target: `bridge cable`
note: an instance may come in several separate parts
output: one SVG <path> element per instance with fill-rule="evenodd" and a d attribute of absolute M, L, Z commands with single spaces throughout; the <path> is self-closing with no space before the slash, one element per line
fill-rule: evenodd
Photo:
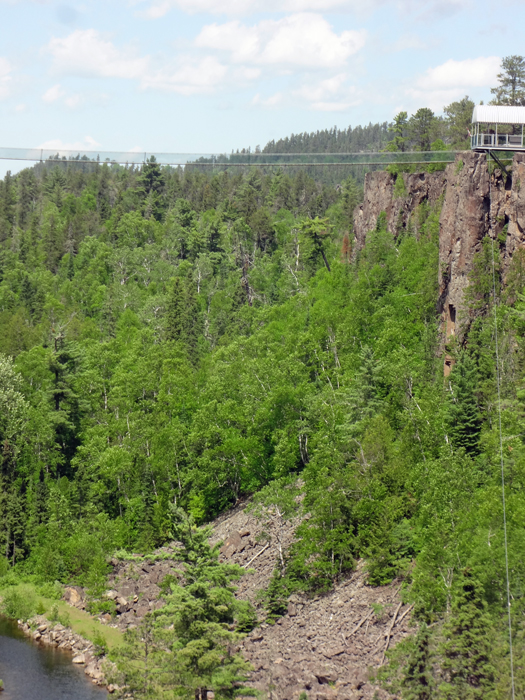
<path fill-rule="evenodd" d="M 514 670 L 512 632 L 511 606 L 508 549 L 506 507 L 504 464 L 503 455 L 502 432 L 501 403 L 499 349 L 498 338 L 497 311 L 498 302 L 496 294 L 494 240 L 492 233 L 491 202 L 491 175 L 489 169 L 489 234 L 492 246 L 492 271 L 494 310 L 495 342 L 496 369 L 498 410 L 499 434 L 502 498 L 504 537 L 506 580 L 509 644 L 510 658 L 511 686 L 512 700 L 515 700 L 515 691 Z M 491 155 L 489 151 L 489 160 Z"/>

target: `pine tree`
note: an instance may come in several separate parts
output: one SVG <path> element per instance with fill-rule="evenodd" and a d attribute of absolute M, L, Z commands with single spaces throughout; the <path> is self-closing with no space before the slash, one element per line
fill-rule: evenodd
<path fill-rule="evenodd" d="M 393 139 L 389 142 L 385 150 L 390 151 L 405 151 L 406 147 L 407 137 L 406 137 L 408 121 L 408 115 L 406 111 L 402 111 L 396 115 L 393 122 L 388 128 L 388 132 L 393 133 L 394 135 Z"/>
<path fill-rule="evenodd" d="M 143 201 L 142 210 L 146 218 L 152 217 L 159 221 L 161 220 L 164 209 L 164 205 L 162 195 L 165 185 L 165 178 L 160 166 L 156 161 L 155 157 L 153 155 L 144 165 L 138 180 L 137 192 Z"/>
<path fill-rule="evenodd" d="M 479 440 L 481 428 L 481 421 L 475 392 L 477 383 L 477 368 L 472 358 L 465 352 L 460 358 L 451 375 L 451 393 L 448 413 L 449 433 L 453 446 L 457 448 L 464 448 L 468 454 L 476 455 L 479 450 Z"/>
<path fill-rule="evenodd" d="M 498 75 L 499 86 L 491 89 L 491 93 L 495 95 L 492 104 L 503 105 L 516 105 L 520 106 L 525 104 L 525 57 L 517 55 L 512 55 L 503 58 L 501 66 L 502 70 Z"/>
<path fill-rule="evenodd" d="M 172 506 L 172 535 L 183 546 L 178 552 L 178 558 L 184 565 L 181 575 L 184 585 L 172 584 L 170 592 L 165 595 L 166 605 L 158 611 L 158 622 L 165 644 L 174 652 L 166 670 L 164 683 L 175 690 L 176 696 L 206 700 L 208 691 L 213 691 L 216 698 L 230 698 L 236 696 L 236 688 L 245 682 L 250 667 L 234 648 L 242 636 L 240 631 L 250 614 L 250 606 L 235 599 L 233 583 L 244 572 L 241 566 L 219 562 L 219 545 L 210 545 L 211 527 L 197 528 L 192 519 L 180 509 Z"/>
<path fill-rule="evenodd" d="M 410 137 L 414 143 L 416 150 L 424 151 L 428 151 L 433 140 L 433 131 L 436 120 L 433 112 L 428 108 L 421 108 L 409 119 L 407 126 Z"/>
<path fill-rule="evenodd" d="M 444 628 L 445 639 L 440 648 L 443 658 L 442 667 L 446 680 L 439 688 L 439 697 L 445 700 L 483 700 L 494 687 L 494 670 L 490 662 L 491 630 L 491 622 L 488 615 L 481 585 L 472 570 L 466 569 L 462 572 L 460 584 L 453 599 L 450 617 Z"/>
<path fill-rule="evenodd" d="M 136 628 L 126 630 L 124 637 L 124 644 L 120 645 L 114 653 L 113 658 L 117 665 L 118 670 L 113 672 L 108 679 L 122 687 L 125 693 L 132 693 L 134 700 L 145 700 L 158 698 L 162 682 L 162 674 L 166 664 L 168 652 L 159 637 L 152 614 L 147 614 Z"/>
<path fill-rule="evenodd" d="M 432 696 L 433 679 L 430 667 L 430 652 L 429 648 L 430 634 L 426 624 L 422 623 L 415 638 L 414 647 L 407 664 L 402 682 L 402 684 L 406 691 L 403 696 L 405 700 L 429 700 Z"/>

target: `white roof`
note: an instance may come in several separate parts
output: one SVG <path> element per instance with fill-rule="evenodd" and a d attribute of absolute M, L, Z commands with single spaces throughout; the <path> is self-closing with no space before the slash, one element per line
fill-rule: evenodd
<path fill-rule="evenodd" d="M 507 106 L 485 105 L 475 105 L 473 112 L 472 123 L 505 124 L 525 124 L 525 106 Z"/>

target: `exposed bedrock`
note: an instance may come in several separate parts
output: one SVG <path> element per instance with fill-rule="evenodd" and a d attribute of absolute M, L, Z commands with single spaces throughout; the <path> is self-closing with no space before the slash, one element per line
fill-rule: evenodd
<path fill-rule="evenodd" d="M 481 250 L 483 240 L 487 235 L 494 240 L 502 255 L 504 281 L 516 251 L 525 246 L 525 154 L 516 154 L 507 176 L 498 167 L 490 175 L 486 154 L 467 151 L 458 154 L 454 163 L 448 165 L 445 171 L 436 173 L 400 174 L 404 185 L 396 184 L 396 176 L 386 172 L 368 173 L 365 180 L 364 202 L 354 211 L 354 244 L 356 252 L 363 247 L 368 232 L 374 229 L 381 212 L 385 212 L 388 231 L 396 237 L 410 226 L 417 233 L 419 226 L 420 205 L 425 202 L 432 205 L 442 198 L 439 238 L 439 289 L 438 310 L 442 314 L 443 330 L 445 338 L 461 333 L 468 319 L 463 314 L 465 290 L 468 284 L 475 254 Z"/>

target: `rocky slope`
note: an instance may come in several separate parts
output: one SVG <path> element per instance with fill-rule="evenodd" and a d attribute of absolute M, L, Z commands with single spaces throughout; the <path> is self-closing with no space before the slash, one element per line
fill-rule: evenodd
<path fill-rule="evenodd" d="M 409 226 L 417 233 L 418 227 L 419 205 L 426 203 L 432 205 L 442 199 L 439 240 L 439 290 L 438 309 L 441 314 L 444 339 L 463 333 L 469 320 L 463 313 L 464 295 L 475 254 L 480 251 L 483 239 L 488 235 L 501 250 L 504 278 L 508 272 L 515 252 L 525 245 L 525 186 L 525 154 L 515 154 L 508 176 L 497 167 L 490 174 L 486 154 L 467 151 L 457 155 L 455 163 L 448 165 L 445 171 L 436 173 L 399 174 L 404 186 L 396 185 L 396 175 L 384 172 L 370 173 L 366 175 L 364 201 L 354 212 L 354 245 L 356 251 L 363 247 L 368 232 L 374 229 L 380 213 L 385 211 L 388 231 L 395 237 Z"/>
<path fill-rule="evenodd" d="M 387 694 L 369 681 L 369 671 L 381 665 L 386 644 L 393 645 L 410 633 L 410 606 L 400 604 L 399 583 L 375 589 L 367 585 L 365 569 L 362 562 L 353 573 L 327 594 L 313 599 L 303 596 L 291 596 L 287 614 L 273 625 L 265 624 L 257 594 L 268 583 L 277 559 L 275 528 L 269 528 L 270 539 L 259 542 L 263 527 L 241 505 L 214 521 L 213 541 L 222 541 L 221 558 L 243 565 L 248 571 L 239 581 L 237 595 L 254 603 L 260 614 L 261 624 L 246 637 L 241 646 L 244 655 L 254 668 L 250 681 L 251 685 L 276 700 L 297 700 L 302 691 L 306 692 L 310 700 L 388 698 Z M 177 545 L 159 549 L 152 558 L 125 562 L 113 560 L 113 571 L 107 596 L 115 600 L 117 607 L 117 617 L 106 616 L 105 621 L 122 629 L 135 626 L 146 613 L 162 605 L 161 584 L 164 577 L 177 569 Z M 79 607 L 84 606 L 82 589 L 71 587 L 65 592 L 68 600 Z M 294 523 L 288 523 L 280 537 L 285 547 L 292 542 Z"/>

